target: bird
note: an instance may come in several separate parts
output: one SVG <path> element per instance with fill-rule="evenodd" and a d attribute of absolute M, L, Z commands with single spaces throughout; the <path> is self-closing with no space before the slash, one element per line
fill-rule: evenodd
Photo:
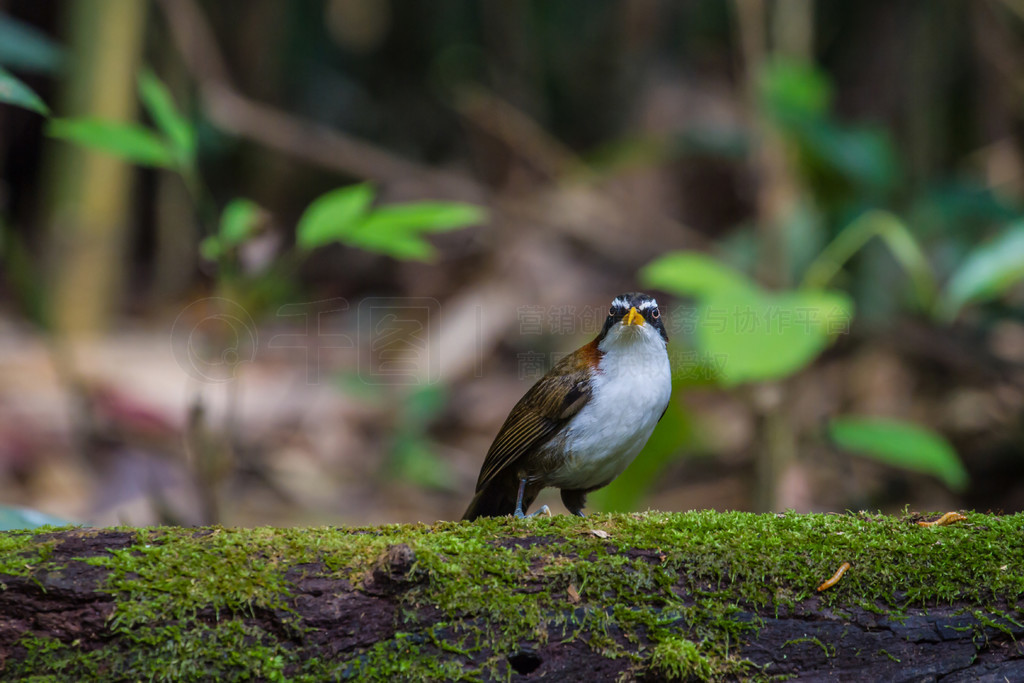
<path fill-rule="evenodd" d="M 671 391 L 671 371 L 667 347 L 668 339 L 657 299 L 639 291 L 615 296 L 599 335 L 592 341 L 562 359 L 527 391 L 512 409 L 487 452 L 476 485 L 475 494 L 462 520 L 511 515 L 522 519 L 542 488 L 557 487 L 568 512 L 583 518 L 587 493 L 604 487 L 624 471 L 641 450 L 668 407 Z M 530 516 L 549 512 L 546 505 Z"/>

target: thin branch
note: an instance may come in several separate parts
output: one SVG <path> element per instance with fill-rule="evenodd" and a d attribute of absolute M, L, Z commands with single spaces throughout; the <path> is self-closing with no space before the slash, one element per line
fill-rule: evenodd
<path fill-rule="evenodd" d="M 409 161 L 329 127 L 303 120 L 276 108 L 259 103 L 220 83 L 208 82 L 202 84 L 201 93 L 210 119 L 223 129 L 271 148 L 301 158 L 309 163 L 379 183 L 393 183 L 415 179 L 430 187 L 432 195 L 480 203 L 486 200 L 488 193 L 484 187 L 470 178 Z"/>
<path fill-rule="evenodd" d="M 481 203 L 486 201 L 489 193 L 485 187 L 467 176 L 437 169 L 405 159 L 331 128 L 304 119 L 247 97 L 232 83 L 227 67 L 208 22 L 194 0 L 159 0 L 159 6 L 167 19 L 172 37 L 188 70 L 199 84 L 204 110 L 214 124 L 231 133 L 304 160 L 320 167 L 380 183 L 406 182 L 411 179 L 428 186 L 432 195 Z"/>
<path fill-rule="evenodd" d="M 508 151 L 516 155 L 552 180 L 556 181 L 574 169 L 582 166 L 582 162 L 572 150 L 555 138 L 524 111 L 483 88 L 476 88 L 466 91 L 456 98 L 456 108 L 462 116 L 504 145 Z"/>

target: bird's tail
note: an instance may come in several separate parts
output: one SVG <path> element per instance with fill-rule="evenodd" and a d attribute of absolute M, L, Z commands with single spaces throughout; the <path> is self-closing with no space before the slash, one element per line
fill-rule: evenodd
<path fill-rule="evenodd" d="M 474 496 L 462 518 L 466 522 L 482 517 L 491 517 L 511 515 L 515 512 L 517 490 L 516 486 L 508 486 L 506 482 L 500 481 L 492 481 Z"/>

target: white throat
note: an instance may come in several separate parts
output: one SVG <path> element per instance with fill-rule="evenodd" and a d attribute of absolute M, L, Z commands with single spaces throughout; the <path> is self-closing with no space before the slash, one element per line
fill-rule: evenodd
<path fill-rule="evenodd" d="M 667 344 L 656 328 L 649 324 L 637 325 L 625 325 L 621 323 L 617 323 L 611 327 L 603 340 L 599 343 L 598 347 L 605 355 L 605 359 L 609 355 L 622 356 L 622 361 L 633 361 L 637 363 L 655 362 L 662 368 L 662 360 L 667 368 Z"/>

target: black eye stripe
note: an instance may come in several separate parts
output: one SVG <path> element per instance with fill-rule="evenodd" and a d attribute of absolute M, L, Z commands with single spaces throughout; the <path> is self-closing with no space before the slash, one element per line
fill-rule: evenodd
<path fill-rule="evenodd" d="M 657 300 L 649 295 L 620 295 L 613 300 L 607 315 L 615 317 L 625 315 L 630 309 L 634 308 L 646 317 L 655 320 L 660 317 L 660 312 Z"/>

